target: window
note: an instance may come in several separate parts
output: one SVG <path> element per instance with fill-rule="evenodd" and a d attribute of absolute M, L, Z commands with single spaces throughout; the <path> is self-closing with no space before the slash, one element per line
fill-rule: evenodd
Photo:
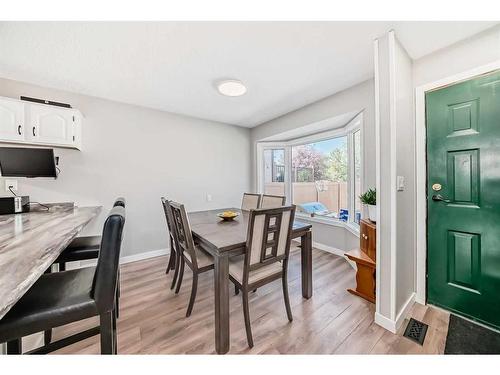
<path fill-rule="evenodd" d="M 304 207 L 310 207 L 315 204 L 314 214 L 337 218 L 348 212 L 347 192 L 348 182 L 347 135 L 317 142 L 294 146 L 292 148 L 292 203 Z"/>
<path fill-rule="evenodd" d="M 264 194 L 277 195 L 285 196 L 285 149 L 281 149 L 268 149 L 264 150 L 264 189 Z"/>
<path fill-rule="evenodd" d="M 287 202 L 297 205 L 297 216 L 304 216 L 319 218 L 323 220 L 348 222 L 358 225 L 361 214 L 361 205 L 359 199 L 361 193 L 362 159 L 361 121 L 363 115 L 359 115 L 342 129 L 337 129 L 312 136 L 307 136 L 290 141 L 277 143 L 259 143 L 257 154 L 261 161 L 258 176 L 260 183 L 260 191 L 266 194 L 287 196 Z"/>
<path fill-rule="evenodd" d="M 352 205 L 354 208 L 354 216 L 353 220 L 358 226 L 360 221 L 361 215 L 361 203 L 359 197 L 361 194 L 361 130 L 357 129 L 353 134 L 353 157 L 354 161 L 353 166 L 354 170 L 353 175 L 353 187 L 354 197 L 353 195 L 354 202 Z"/>

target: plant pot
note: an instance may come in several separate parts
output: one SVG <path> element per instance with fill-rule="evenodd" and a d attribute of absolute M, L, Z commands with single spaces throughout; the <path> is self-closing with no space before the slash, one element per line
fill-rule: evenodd
<path fill-rule="evenodd" d="M 375 222 L 376 222 L 377 216 L 377 206 L 375 205 L 367 205 L 368 209 L 368 213 L 370 221 Z"/>

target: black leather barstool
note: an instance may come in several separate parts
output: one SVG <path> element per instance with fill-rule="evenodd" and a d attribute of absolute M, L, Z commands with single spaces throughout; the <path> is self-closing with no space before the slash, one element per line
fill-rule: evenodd
<path fill-rule="evenodd" d="M 74 239 L 66 248 L 55 261 L 54 264 L 59 264 L 59 271 L 66 271 L 66 262 L 80 261 L 84 260 L 97 259 L 98 257 L 101 240 L 101 236 L 82 236 Z M 115 200 L 113 207 L 118 206 L 125 207 L 125 199 L 121 197 Z"/>
<path fill-rule="evenodd" d="M 125 221 L 125 207 L 117 206 L 110 211 L 104 224 L 101 244 L 97 266 L 47 274 L 43 275 L 0 321 L 0 342 L 7 342 L 7 354 L 22 354 L 22 337 L 95 316 L 100 316 L 100 326 L 48 344 L 29 353 L 48 353 L 100 333 L 101 349 L 101 354 L 117 354 L 117 348 L 115 304 L 117 289 L 119 260 L 123 229 Z"/>
<path fill-rule="evenodd" d="M 58 264 L 59 271 L 65 271 L 67 262 L 81 261 L 86 260 L 97 259 L 99 255 L 99 251 L 101 243 L 101 236 L 97 235 L 98 236 L 86 236 L 76 237 L 66 248 L 52 264 Z M 118 273 L 118 284 L 116 300 L 116 317 L 119 318 L 120 276 Z M 44 332 L 44 344 L 46 345 L 50 343 L 52 338 L 52 330 L 48 330 Z M 121 197 L 115 200 L 113 207 L 120 206 L 125 208 L 125 198 Z M 52 272 L 50 268 L 47 272 Z"/>

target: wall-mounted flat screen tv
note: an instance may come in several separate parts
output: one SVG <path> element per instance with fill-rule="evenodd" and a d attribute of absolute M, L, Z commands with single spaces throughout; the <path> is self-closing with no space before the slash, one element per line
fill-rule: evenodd
<path fill-rule="evenodd" d="M 0 169 L 2 177 L 27 177 L 31 178 L 38 177 L 49 177 L 56 178 L 57 176 L 54 154 L 53 149 L 34 148 L 0 147 Z"/>

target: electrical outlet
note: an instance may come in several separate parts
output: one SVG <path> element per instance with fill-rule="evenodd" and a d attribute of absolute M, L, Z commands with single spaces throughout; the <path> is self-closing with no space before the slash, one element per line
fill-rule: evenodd
<path fill-rule="evenodd" d="M 207 193 L 206 196 L 206 200 L 207 202 L 211 202 L 212 200 L 212 195 Z"/>
<path fill-rule="evenodd" d="M 17 191 L 18 189 L 18 185 L 17 180 L 7 179 L 5 181 L 5 190 L 9 192 L 10 192 L 9 186 L 13 191 Z"/>

